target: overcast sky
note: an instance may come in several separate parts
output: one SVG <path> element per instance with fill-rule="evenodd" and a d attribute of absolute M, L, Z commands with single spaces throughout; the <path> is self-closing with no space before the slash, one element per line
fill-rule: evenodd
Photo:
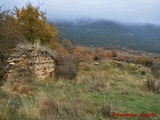
<path fill-rule="evenodd" d="M 23 6 L 29 1 L 35 5 L 39 5 L 40 3 L 44 3 L 40 9 L 46 11 L 47 17 L 50 19 L 58 20 L 59 19 L 69 19 L 73 20 L 75 19 L 82 18 L 101 19 L 117 20 L 122 22 L 133 23 L 137 22 L 144 23 L 155 23 L 160 24 L 160 0 L 0 0 L 0 4 L 5 6 L 7 8 L 13 8 L 13 6 L 21 7 Z"/>

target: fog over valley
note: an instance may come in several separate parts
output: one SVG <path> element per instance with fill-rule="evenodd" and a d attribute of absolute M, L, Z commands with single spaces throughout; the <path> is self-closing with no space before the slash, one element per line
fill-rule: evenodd
<path fill-rule="evenodd" d="M 125 0 L 100 0 L 102 1 L 96 0 L 80 0 L 82 1 L 76 0 L 54 0 L 50 1 L 36 0 L 29 0 L 29 2 L 33 3 L 33 5 L 41 5 L 41 9 L 45 11 L 46 11 L 48 19 L 57 20 L 76 20 L 81 18 L 100 19 L 114 20 L 127 23 L 151 23 L 160 24 L 160 14 L 156 11 L 160 11 L 160 1 L 158 0 L 129 0 L 131 1 Z M 6 7 L 4 8 L 13 8 L 14 6 L 21 7 L 25 5 L 28 1 L 28 0 L 21 0 L 23 1 L 15 0 L 14 1 L 8 0 L 1 0 L 0 3 L 2 5 Z"/>

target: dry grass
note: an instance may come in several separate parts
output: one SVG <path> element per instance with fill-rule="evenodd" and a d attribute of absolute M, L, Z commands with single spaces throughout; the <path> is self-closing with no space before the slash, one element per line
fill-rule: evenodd
<path fill-rule="evenodd" d="M 97 65 L 91 63 L 89 64 L 79 65 L 79 71 L 75 80 L 71 80 L 64 78 L 55 79 L 55 78 L 48 79 L 44 81 L 38 81 L 33 84 L 35 90 L 37 94 L 33 96 L 27 95 L 26 96 L 13 94 L 9 91 L 3 88 L 3 91 L 0 92 L 0 96 L 5 96 L 0 98 L 2 104 L 1 109 L 0 116 L 2 119 L 15 120 L 13 119 L 19 120 L 23 119 L 24 120 L 72 120 L 90 119 L 94 120 L 101 119 L 99 120 L 111 119 L 112 112 L 128 113 L 132 112 L 137 114 L 144 111 L 146 113 L 155 113 L 160 116 L 158 104 L 159 104 L 159 96 L 151 91 L 146 90 L 145 82 L 147 75 L 139 74 L 142 68 L 132 64 L 117 62 L 111 60 L 103 63 L 100 63 Z"/>
<path fill-rule="evenodd" d="M 91 91 L 94 91 L 95 89 L 95 91 L 108 92 L 110 91 L 110 83 L 108 81 L 108 73 L 103 71 L 103 72 L 94 71 L 90 73 L 92 81 L 92 84 Z"/>

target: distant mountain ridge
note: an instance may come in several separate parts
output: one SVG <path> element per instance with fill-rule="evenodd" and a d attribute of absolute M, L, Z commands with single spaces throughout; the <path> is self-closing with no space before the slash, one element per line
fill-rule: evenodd
<path fill-rule="evenodd" d="M 132 49 L 145 51 L 154 52 L 160 52 L 160 25 L 148 24 L 122 24 L 117 22 L 104 20 L 91 21 L 83 20 L 85 21 L 82 20 L 75 23 L 73 22 L 69 22 L 65 21 L 61 22 L 56 22 L 56 26 L 59 32 L 58 36 L 62 39 L 70 39 L 73 43 L 89 46 L 101 46 L 105 47 L 112 46 L 118 46 L 127 47 Z"/>

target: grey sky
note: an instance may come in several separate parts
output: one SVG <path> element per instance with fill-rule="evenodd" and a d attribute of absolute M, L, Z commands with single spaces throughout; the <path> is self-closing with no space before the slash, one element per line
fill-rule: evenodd
<path fill-rule="evenodd" d="M 160 24 L 160 0 L 28 0 L 35 5 L 38 5 L 38 3 L 44 3 L 41 9 L 46 11 L 47 15 L 48 18 L 57 20 L 58 19 L 69 19 L 73 20 L 78 18 L 82 18 L 86 17 L 94 19 L 102 19 L 117 20 L 123 22 L 132 22 L 151 23 L 155 23 Z M 25 3 L 29 1 L 27 0 L 1 0 L 0 2 L 1 6 L 3 4 L 7 8 L 13 8 L 13 6 L 21 7 L 25 5 Z"/>

